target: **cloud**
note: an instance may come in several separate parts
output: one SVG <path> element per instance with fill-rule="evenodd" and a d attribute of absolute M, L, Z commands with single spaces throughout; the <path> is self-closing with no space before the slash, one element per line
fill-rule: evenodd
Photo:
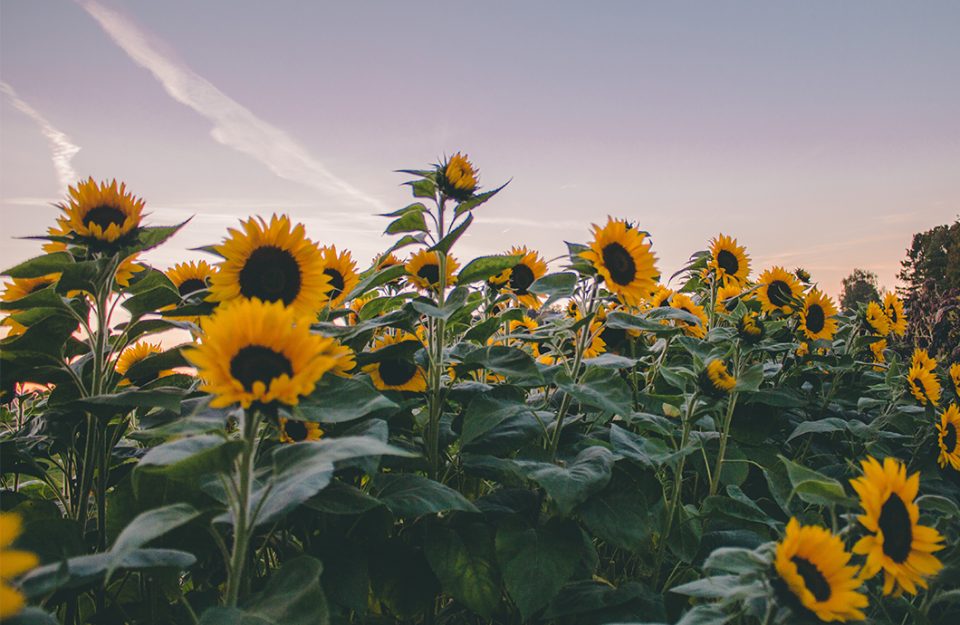
<path fill-rule="evenodd" d="M 79 152 L 81 148 L 73 144 L 67 135 L 55 128 L 50 122 L 31 106 L 19 97 L 15 91 L 8 83 L 0 81 L 0 89 L 7 97 L 13 106 L 29 117 L 37 124 L 49 143 L 52 151 L 52 161 L 57 174 L 59 183 L 64 189 L 78 180 L 78 176 L 71 164 L 72 158 Z"/>
<path fill-rule="evenodd" d="M 191 70 L 166 57 L 151 44 L 148 35 L 123 15 L 92 0 L 76 0 L 93 17 L 110 37 L 134 62 L 150 71 L 172 98 L 194 110 L 212 122 L 211 136 L 218 142 L 258 160 L 277 176 L 339 197 L 343 199 L 385 210 L 385 204 L 335 175 L 285 132 L 264 121 Z"/>

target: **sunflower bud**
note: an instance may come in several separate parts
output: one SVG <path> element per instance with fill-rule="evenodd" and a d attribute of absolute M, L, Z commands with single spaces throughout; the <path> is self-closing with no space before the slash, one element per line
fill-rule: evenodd
<path fill-rule="evenodd" d="M 737 331 L 740 338 L 747 343 L 751 344 L 759 342 L 765 335 L 765 328 L 757 313 L 753 312 L 748 312 L 741 317 L 737 324 Z"/>
<path fill-rule="evenodd" d="M 437 174 L 437 184 L 442 194 L 461 202 L 472 197 L 478 185 L 478 172 L 466 156 L 458 152 L 448 159 L 445 163 L 438 167 Z"/>

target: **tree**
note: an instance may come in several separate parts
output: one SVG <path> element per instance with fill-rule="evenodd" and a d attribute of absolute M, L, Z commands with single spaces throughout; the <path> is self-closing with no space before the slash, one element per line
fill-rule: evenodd
<path fill-rule="evenodd" d="M 840 299 L 841 307 L 845 310 L 855 310 L 859 304 L 865 304 L 879 299 L 878 276 L 873 272 L 857 268 L 850 275 L 843 279 Z"/>

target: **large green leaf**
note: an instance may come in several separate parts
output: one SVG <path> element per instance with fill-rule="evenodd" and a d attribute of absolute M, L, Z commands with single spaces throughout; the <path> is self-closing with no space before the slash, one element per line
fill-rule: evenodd
<path fill-rule="evenodd" d="M 243 441 L 226 439 L 221 435 L 205 434 L 176 440 L 153 448 L 142 458 L 134 472 L 134 490 L 138 493 L 140 484 L 139 475 L 145 473 L 159 474 L 172 479 L 192 479 L 215 472 L 226 472 L 232 467 L 232 463 L 243 447 Z"/>
<path fill-rule="evenodd" d="M 611 479 L 614 456 L 606 447 L 594 446 L 582 450 L 569 465 L 565 466 L 533 461 L 517 461 L 518 465 L 524 470 L 527 477 L 541 485 L 555 502 L 562 515 L 569 515 L 576 506 L 585 501 L 592 495 L 603 489 Z"/>
<path fill-rule="evenodd" d="M 513 438 L 518 438 L 521 442 L 531 433 L 536 433 L 540 427 L 533 414 L 533 409 L 521 401 L 496 398 L 487 394 L 479 394 L 471 401 L 464 416 L 461 434 L 461 441 L 465 448 L 483 440 L 489 434 L 498 435 L 505 427 L 513 433 Z"/>
<path fill-rule="evenodd" d="M 796 463 L 783 456 L 779 455 L 781 461 L 786 469 L 788 477 L 793 488 L 793 493 L 805 502 L 818 505 L 849 505 L 853 502 L 850 497 L 846 495 L 842 485 L 837 481 L 816 471 Z"/>
<path fill-rule="evenodd" d="M 475 282 L 485 280 L 515 266 L 519 261 L 521 257 L 517 255 L 493 255 L 489 256 L 481 256 L 469 262 L 459 273 L 457 277 L 457 283 L 463 285 L 469 284 Z"/>
<path fill-rule="evenodd" d="M 2 275 L 6 275 L 12 278 L 35 278 L 55 273 L 61 273 L 69 266 L 74 264 L 74 259 L 68 252 L 55 252 L 32 258 L 2 272 Z"/>
<path fill-rule="evenodd" d="M 374 485 L 377 490 L 377 497 L 396 515 L 402 517 L 414 517 L 451 510 L 478 512 L 476 507 L 455 490 L 422 476 L 411 474 L 388 473 L 374 476 Z"/>
<path fill-rule="evenodd" d="M 458 529 L 433 525 L 425 536 L 424 549 L 427 558 L 444 591 L 473 611 L 486 618 L 490 618 L 497 610 L 501 597 L 501 583 L 496 561 L 493 535 L 488 526 L 482 523 L 472 523 Z"/>
<path fill-rule="evenodd" d="M 324 569 L 319 560 L 308 556 L 300 556 L 286 562 L 276 571 L 271 574 L 264 590 L 250 597 L 244 604 L 245 612 L 270 622 L 285 625 L 326 625 L 329 621 L 327 602 L 319 580 Z"/>
<path fill-rule="evenodd" d="M 562 372 L 556 376 L 555 382 L 560 389 L 569 394 L 579 402 L 613 414 L 628 415 L 633 411 L 633 395 L 629 387 L 616 370 L 593 366 L 588 367 L 579 382 L 573 382 L 566 373 Z"/>
<path fill-rule="evenodd" d="M 190 505 L 179 503 L 141 513 L 126 526 L 116 539 L 110 551 L 112 557 L 106 572 L 106 581 L 109 581 L 115 569 L 122 564 L 127 555 L 142 547 L 152 540 L 161 536 L 173 529 L 187 523 L 201 514 Z"/>
<path fill-rule="evenodd" d="M 467 355 L 462 362 L 462 368 L 469 369 L 484 368 L 501 375 L 521 381 L 542 382 L 542 377 L 532 357 L 524 351 L 512 347 L 502 346 L 490 346 L 475 350 Z"/>
<path fill-rule="evenodd" d="M 312 394 L 302 399 L 294 412 L 294 416 L 309 421 L 324 423 L 339 423 L 359 419 L 375 413 L 390 413 L 398 408 L 397 404 L 387 398 L 363 380 L 334 376 L 326 376 Z"/>
<path fill-rule="evenodd" d="M 577 509 L 577 513 L 591 533 L 615 546 L 635 552 L 639 551 L 648 544 L 656 528 L 657 521 L 655 504 L 663 497 L 660 483 L 652 473 L 643 473 L 640 481 L 624 471 L 619 469 L 614 471 L 613 478 L 604 490 L 590 498 Z"/>

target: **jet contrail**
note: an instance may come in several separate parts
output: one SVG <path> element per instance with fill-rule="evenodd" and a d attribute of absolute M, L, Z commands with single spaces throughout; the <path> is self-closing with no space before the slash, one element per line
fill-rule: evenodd
<path fill-rule="evenodd" d="M 116 44 L 136 63 L 150 71 L 173 99 L 193 109 L 213 123 L 211 135 L 218 142 L 250 156 L 259 161 L 277 176 L 353 201 L 369 205 L 378 210 L 385 210 L 385 204 L 334 175 L 302 146 L 283 131 L 260 119 L 249 110 L 222 92 L 204 78 L 164 56 L 150 43 L 148 35 L 123 15 L 92 0 L 76 0 L 93 17 Z"/>
<path fill-rule="evenodd" d="M 57 129 L 42 115 L 18 96 L 14 89 L 6 82 L 0 81 L 0 89 L 6 96 L 13 106 L 33 120 L 47 139 L 51 147 L 53 164 L 60 184 L 63 189 L 77 182 L 78 176 L 71 164 L 71 159 L 82 149 L 72 143 L 67 135 Z"/>

